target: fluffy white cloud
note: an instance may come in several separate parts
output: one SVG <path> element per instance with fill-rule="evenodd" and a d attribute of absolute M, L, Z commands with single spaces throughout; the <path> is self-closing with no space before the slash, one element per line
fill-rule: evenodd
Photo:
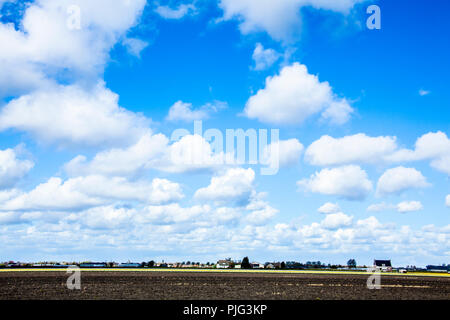
<path fill-rule="evenodd" d="M 65 181 L 59 178 L 51 178 L 46 182 L 39 185 L 31 191 L 15 195 L 4 201 L 0 205 L 0 209 L 5 211 L 22 210 L 66 210 L 79 209 L 101 205 L 116 201 L 136 201 L 144 203 L 159 204 L 179 200 L 184 197 L 180 185 L 164 179 L 155 179 L 150 183 L 142 181 L 132 182 L 120 177 L 109 178 L 101 176 L 88 176 L 69 179 Z"/>
<path fill-rule="evenodd" d="M 21 160 L 17 158 L 17 153 L 15 149 L 7 149 L 5 150 L 0 150 L 0 189 L 6 189 L 12 187 L 33 168 L 34 164 L 31 160 Z"/>
<path fill-rule="evenodd" d="M 253 69 L 259 71 L 264 70 L 271 67 L 281 56 L 282 55 L 272 49 L 264 49 L 263 45 L 261 43 L 257 43 L 252 56 L 255 65 L 254 65 Z"/>
<path fill-rule="evenodd" d="M 354 135 L 338 138 L 334 138 L 326 135 L 315 141 L 306 149 L 305 158 L 307 162 L 314 165 L 325 166 L 345 164 L 358 162 L 363 163 L 372 163 L 384 160 L 387 155 L 391 155 L 397 149 L 396 138 L 387 136 L 370 137 L 362 133 Z"/>
<path fill-rule="evenodd" d="M 370 205 L 367 209 L 367 211 L 372 212 L 378 212 L 386 210 L 395 208 L 395 206 L 391 204 L 388 204 L 384 202 L 380 202 L 382 203 L 378 203 Z"/>
<path fill-rule="evenodd" d="M 149 43 L 135 38 L 127 38 L 122 41 L 122 43 L 126 48 L 128 52 L 138 58 L 142 57 L 141 56 L 142 51 L 149 45 Z"/>
<path fill-rule="evenodd" d="M 0 59 L 3 63 L 0 75 L 0 94 L 9 95 L 44 86 L 52 82 L 46 75 L 70 71 L 79 76 L 95 77 L 102 72 L 110 50 L 125 34 L 128 29 L 135 25 L 146 3 L 146 0 L 138 0 L 134 1 L 124 0 L 111 1 L 107 0 L 92 1 L 88 0 L 38 0 L 28 5 L 21 22 L 22 29 L 16 30 L 12 24 L 0 24 L 0 43 L 9 43 L 0 51 Z"/>
<path fill-rule="evenodd" d="M 195 193 L 195 198 L 205 200 L 218 201 L 237 202 L 241 203 L 248 200 L 252 193 L 253 189 L 253 184 L 255 177 L 255 173 L 252 169 L 234 168 L 229 169 L 221 175 L 215 176 L 211 179 L 210 185 L 205 188 L 198 189 Z"/>
<path fill-rule="evenodd" d="M 390 156 L 389 159 L 394 162 L 415 161 L 430 159 L 431 161 L 431 166 L 440 171 L 450 175 L 450 140 L 445 133 L 440 131 L 436 132 L 432 132 L 425 134 L 417 139 L 414 150 L 406 149 L 399 150 Z"/>
<path fill-rule="evenodd" d="M 411 212 L 418 211 L 423 209 L 423 205 L 418 201 L 405 201 L 397 204 L 397 211 L 401 213 Z"/>
<path fill-rule="evenodd" d="M 93 159 L 89 160 L 84 155 L 79 155 L 64 165 L 65 171 L 71 176 L 95 174 L 101 174 L 111 176 L 136 176 L 140 174 L 145 170 L 153 169 L 166 172 L 177 173 L 206 170 L 210 171 L 222 168 L 226 161 L 225 156 L 223 152 L 214 152 L 211 146 L 204 138 L 199 135 L 186 135 L 179 140 L 170 144 L 168 138 L 162 134 L 153 135 L 148 132 L 141 137 L 136 143 L 126 148 L 117 148 L 99 152 L 95 155 Z"/>
<path fill-rule="evenodd" d="M 280 74 L 266 79 L 265 88 L 260 90 L 247 101 L 244 112 L 247 117 L 271 124 L 300 124 L 309 117 L 322 112 L 322 118 L 326 119 L 338 124 L 345 123 L 349 118 L 353 110 L 345 99 L 341 99 L 335 96 L 328 82 L 320 82 L 317 76 L 308 73 L 306 66 L 295 62 L 293 65 L 287 66 L 281 70 Z"/>
<path fill-rule="evenodd" d="M 326 214 L 330 214 L 340 212 L 341 209 L 337 203 L 332 203 L 328 202 L 319 207 L 317 211 L 320 213 Z"/>
<path fill-rule="evenodd" d="M 227 160 L 223 151 L 213 150 L 211 144 L 206 141 L 205 138 L 197 134 L 192 135 L 187 135 L 170 145 L 166 154 L 166 158 L 157 168 L 163 171 L 178 173 L 182 172 L 204 170 L 219 169 L 223 167 Z"/>
<path fill-rule="evenodd" d="M 367 209 L 367 211 L 372 212 L 378 212 L 388 210 L 395 210 L 401 213 L 409 212 L 418 211 L 423 209 L 423 205 L 418 201 L 404 201 L 402 202 L 401 202 L 396 205 L 388 203 L 383 202 L 375 204 L 370 205 Z"/>
<path fill-rule="evenodd" d="M 340 212 L 329 214 L 322 220 L 321 224 L 324 228 L 329 229 L 337 229 L 343 227 L 349 226 L 352 224 L 353 218 L 352 216 L 349 216 L 341 212 Z"/>
<path fill-rule="evenodd" d="M 1 204 L 0 207 L 3 210 L 55 210 L 79 208 L 98 205 L 103 202 L 99 199 L 88 196 L 78 190 L 74 189 L 70 182 L 64 184 L 60 178 L 51 178 L 46 182 L 39 185 L 34 189 L 27 193 L 23 193 Z"/>
<path fill-rule="evenodd" d="M 78 216 L 73 215 L 69 218 L 80 222 L 84 226 L 91 229 L 118 229 L 126 227 L 131 222 L 131 218 L 136 214 L 136 210 L 132 209 L 122 208 L 117 208 L 113 206 L 100 206 L 85 210 Z"/>
<path fill-rule="evenodd" d="M 243 34 L 247 34 L 252 32 L 265 31 L 273 38 L 279 40 L 289 40 L 300 34 L 301 28 L 301 18 L 300 9 L 305 6 L 311 6 L 317 9 L 322 9 L 345 13 L 352 8 L 355 3 L 361 2 L 361 0 L 280 0 L 277 1 L 267 0 L 256 1 L 252 0 L 221 0 L 219 6 L 223 9 L 224 13 L 223 19 L 228 20 L 236 18 L 240 21 L 240 29 Z"/>
<path fill-rule="evenodd" d="M 193 221 L 197 218 L 205 213 L 211 213 L 211 207 L 207 205 L 199 206 L 195 206 L 186 208 L 182 207 L 177 203 L 160 206 L 149 206 L 144 208 L 135 218 L 137 223 L 159 223 L 168 224 L 186 222 Z"/>
<path fill-rule="evenodd" d="M 440 131 L 436 132 L 432 132 L 425 134 L 417 139 L 414 150 L 404 149 L 400 150 L 391 156 L 390 160 L 395 161 L 414 161 L 435 158 L 450 153 L 450 140 L 445 133 Z"/>
<path fill-rule="evenodd" d="M 193 111 L 193 107 L 191 103 L 185 103 L 181 101 L 177 101 L 174 105 L 172 105 L 166 118 L 166 120 L 171 121 L 180 121 L 191 122 L 195 120 L 203 120 L 209 118 L 211 114 L 227 107 L 226 103 L 218 101 L 214 101 L 213 103 L 208 103 L 200 108 Z"/>
<path fill-rule="evenodd" d="M 196 120 L 200 120 L 205 119 L 209 116 L 206 110 L 192 110 L 192 103 L 185 103 L 181 101 L 177 101 L 169 110 L 169 115 L 165 118 L 170 121 L 178 121 L 180 120 L 188 122 Z"/>
<path fill-rule="evenodd" d="M 446 206 L 449 207 L 450 207 L 450 194 L 446 196 L 446 200 L 445 203 L 446 201 Z"/>
<path fill-rule="evenodd" d="M 181 4 L 175 9 L 173 9 L 168 6 L 166 6 L 160 5 L 156 7 L 155 12 L 159 14 L 162 17 L 166 19 L 175 19 L 177 20 L 182 18 L 186 16 L 187 15 L 195 13 L 196 9 L 196 7 L 192 4 Z"/>
<path fill-rule="evenodd" d="M 256 192 L 252 194 L 249 204 L 244 208 L 250 212 L 245 218 L 245 222 L 251 225 L 262 225 L 266 223 L 276 215 L 280 211 L 270 206 L 268 202 L 264 200 L 266 193 L 256 193 Z"/>
<path fill-rule="evenodd" d="M 149 120 L 143 117 L 122 108 L 118 105 L 118 95 L 104 87 L 104 83 L 99 83 L 93 90 L 86 90 L 76 85 L 55 87 L 50 90 L 41 90 L 21 97 L 11 101 L 0 111 L 0 130 L 13 129 L 27 132 L 34 136 L 40 141 L 62 145 L 69 145 L 73 144 L 93 146 L 104 145 L 124 144 L 135 141 L 147 131 Z"/>
<path fill-rule="evenodd" d="M 430 91 L 422 89 L 419 90 L 419 95 L 421 96 L 425 96 L 431 93 Z"/>
<path fill-rule="evenodd" d="M 439 157 L 439 158 L 432 160 L 431 165 L 431 166 L 437 170 L 445 173 L 450 176 L 450 154 Z"/>
<path fill-rule="evenodd" d="M 74 158 L 63 167 L 70 176 L 97 174 L 112 176 L 132 176 L 138 174 L 143 170 L 158 166 L 162 158 L 164 158 L 167 151 L 169 141 L 167 137 L 161 134 L 152 135 L 151 133 L 147 133 L 140 138 L 136 143 L 127 148 L 115 148 L 97 153 L 91 161 L 88 161 L 86 157 L 81 155 Z"/>
<path fill-rule="evenodd" d="M 377 194 L 380 195 L 399 194 L 409 189 L 416 188 L 423 188 L 429 186 L 429 184 L 424 177 L 421 172 L 413 168 L 407 168 L 400 166 L 401 167 L 392 168 L 385 171 L 378 181 L 377 188 Z"/>
<path fill-rule="evenodd" d="M 350 136 L 346 136 L 341 138 L 334 138 L 326 135 L 315 141 L 306 149 L 305 156 L 305 160 L 310 164 L 323 166 L 356 163 L 369 163 L 373 164 L 382 163 L 395 163 L 427 160 L 431 160 L 431 166 L 437 170 L 450 175 L 450 140 L 445 133 L 439 131 L 425 134 L 418 138 L 413 149 L 399 149 L 397 144 L 396 137 L 384 136 L 374 137 L 370 137 L 362 133 Z"/>
<path fill-rule="evenodd" d="M 246 222 L 250 224 L 256 225 L 260 225 L 264 224 L 269 220 L 275 216 L 279 211 L 271 206 L 268 205 L 264 207 L 264 208 L 250 212 L 246 217 Z"/>
<path fill-rule="evenodd" d="M 308 179 L 304 179 L 297 182 L 298 186 L 302 187 L 309 191 L 329 195 L 336 195 L 351 200 L 360 200 L 366 197 L 372 191 L 372 183 L 369 179 L 365 171 L 358 166 L 351 165 L 330 169 L 324 169 L 314 174 Z"/>
<path fill-rule="evenodd" d="M 262 159 L 262 163 L 274 165 L 277 164 L 282 167 L 298 164 L 303 151 L 304 147 L 297 139 L 291 139 L 287 140 L 279 140 L 279 141 L 266 146 L 263 152 Z"/>
<path fill-rule="evenodd" d="M 238 208 L 224 207 L 220 207 L 215 210 L 213 217 L 212 215 L 212 220 L 216 220 L 220 223 L 222 223 L 237 222 L 241 216 L 240 209 Z"/>

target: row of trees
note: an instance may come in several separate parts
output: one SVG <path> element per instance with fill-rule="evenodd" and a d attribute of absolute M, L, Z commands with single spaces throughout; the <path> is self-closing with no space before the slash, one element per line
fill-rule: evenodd
<path fill-rule="evenodd" d="M 339 268 L 345 266 L 339 265 L 332 265 L 330 264 L 326 265 L 318 261 L 310 261 L 303 263 L 292 261 L 282 262 L 274 263 L 274 267 L 278 269 L 293 269 L 316 268 L 329 268 L 334 269 Z M 251 269 L 252 266 L 247 256 L 242 259 L 241 266 L 242 269 Z M 141 267 L 154 267 L 157 263 L 153 260 L 149 261 L 140 263 Z M 357 263 L 355 259 L 349 259 L 347 263 L 347 267 L 353 268 L 357 268 Z M 188 261 L 186 262 L 182 262 L 181 265 L 201 265 L 201 262 L 192 262 Z M 8 265 L 14 264 L 14 262 L 7 263 L 0 263 L 0 268 Z M 106 267 L 113 267 L 115 264 L 111 262 L 106 263 Z M 208 266 L 214 266 L 214 263 L 207 262 L 205 265 Z M 22 268 L 23 267 L 31 266 L 31 264 L 21 264 Z M 61 265 L 58 263 L 53 263 L 56 265 Z"/>
<path fill-rule="evenodd" d="M 307 261 L 306 263 L 302 263 L 293 261 L 287 261 L 289 262 L 285 262 L 277 263 L 277 266 L 282 269 L 288 268 L 289 269 L 315 268 L 336 268 L 343 267 L 345 266 L 339 265 L 333 265 L 329 264 L 327 265 L 318 261 Z M 248 269 L 252 268 L 248 257 L 244 257 L 241 264 L 241 268 L 244 269 Z M 347 267 L 351 268 L 355 268 L 357 267 L 357 263 L 355 259 L 349 259 L 347 263 Z"/>
<path fill-rule="evenodd" d="M 293 261 L 283 262 L 276 263 L 276 268 L 284 269 L 288 268 L 289 269 L 316 268 L 331 268 L 336 269 L 334 268 L 345 267 L 340 265 L 333 265 L 329 264 L 327 265 L 319 261 L 308 261 L 305 263 L 301 263 Z M 248 255 L 242 259 L 241 266 L 242 269 L 251 269 L 252 266 L 249 260 Z M 347 267 L 353 268 L 357 268 L 357 263 L 355 259 L 349 259 L 347 263 Z M 142 263 L 142 267 L 154 267 L 155 261 L 151 261 Z M 180 263 L 183 265 L 200 265 L 200 262 L 193 262 L 187 261 L 186 263 L 184 262 Z M 213 265 L 215 264 L 207 262 L 206 266 Z"/>

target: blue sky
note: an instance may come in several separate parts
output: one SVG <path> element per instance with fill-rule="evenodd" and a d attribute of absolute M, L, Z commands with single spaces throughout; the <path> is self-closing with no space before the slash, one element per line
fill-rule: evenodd
<path fill-rule="evenodd" d="M 39 0 L 25 1 L 0 1 L 0 71 L 0 260 L 179 260 L 212 261 L 226 257 L 240 259 L 246 255 L 257 261 L 288 260 L 345 263 L 350 257 L 365 265 L 375 258 L 388 258 L 398 265 L 449 264 L 450 250 L 450 125 L 448 75 L 450 71 L 447 13 L 450 6 L 446 1 L 407 1 L 309 0 L 266 2 L 228 0 L 107 2 Z M 274 175 L 261 175 L 260 166 L 247 163 L 226 165 L 220 161 L 224 155 L 209 152 L 210 142 L 193 134 L 194 120 L 202 121 L 203 129 L 217 129 L 225 135 L 226 129 L 279 129 L 279 171 Z M 377 4 L 381 13 L 381 30 L 368 30 L 366 7 Z M 189 164 L 188 153 L 202 145 L 202 164 Z M 174 142 L 170 138 L 175 129 L 188 129 L 192 134 Z M 173 151 L 179 152 L 179 161 L 173 161 Z"/>

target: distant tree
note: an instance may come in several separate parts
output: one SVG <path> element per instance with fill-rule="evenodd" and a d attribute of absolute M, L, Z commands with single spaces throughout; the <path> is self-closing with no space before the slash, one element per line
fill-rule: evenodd
<path fill-rule="evenodd" d="M 152 260 L 150 261 L 149 261 L 147 265 L 149 265 L 147 266 L 151 268 L 154 267 L 155 263 L 156 262 Z"/>
<path fill-rule="evenodd" d="M 357 264 L 355 259 L 349 259 L 347 263 L 347 266 L 351 268 L 356 268 Z"/>
<path fill-rule="evenodd" d="M 249 264 L 249 259 L 248 257 L 244 257 L 241 264 L 241 268 L 244 269 L 250 269 L 251 267 L 250 262 Z"/>
<path fill-rule="evenodd" d="M 282 263 L 281 261 L 280 267 L 281 269 L 285 269 L 286 267 L 286 265 L 284 261 Z"/>

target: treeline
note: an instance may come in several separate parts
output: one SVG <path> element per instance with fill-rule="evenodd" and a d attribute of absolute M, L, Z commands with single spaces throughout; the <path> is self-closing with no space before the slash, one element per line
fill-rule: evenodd
<path fill-rule="evenodd" d="M 70 266 L 76 266 L 88 268 L 115 268 L 119 267 L 128 268 L 214 268 L 218 268 L 218 264 L 210 262 L 205 263 L 186 261 L 173 263 L 157 262 L 152 260 L 144 262 L 138 263 L 129 262 L 125 263 L 107 262 L 93 262 L 89 261 L 83 262 L 62 262 L 64 263 L 54 262 L 25 263 L 9 261 L 9 262 L 0 263 L 0 268 L 57 268 L 62 268 Z M 229 263 L 229 268 L 238 268 L 245 269 L 260 268 L 277 269 L 327 269 L 352 268 L 356 268 L 357 266 L 355 259 L 348 260 L 347 265 L 333 264 L 326 264 L 319 261 L 308 261 L 304 263 L 293 261 L 289 261 L 267 262 L 263 264 L 251 262 L 247 256 L 240 261 L 232 261 L 231 259 L 223 260 Z"/>

